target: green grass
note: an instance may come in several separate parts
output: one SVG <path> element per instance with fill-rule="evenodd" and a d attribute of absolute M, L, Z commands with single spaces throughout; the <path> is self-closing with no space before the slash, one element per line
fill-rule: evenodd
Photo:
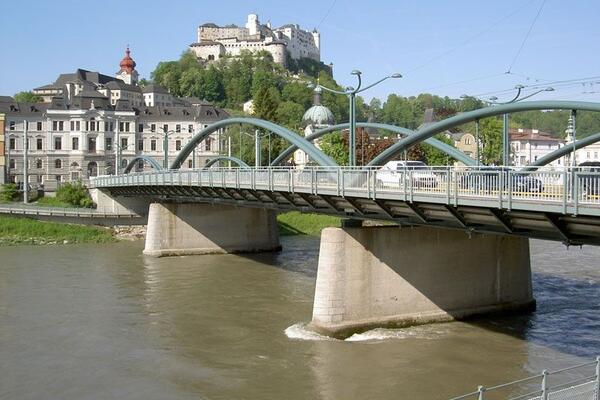
<path fill-rule="evenodd" d="M 61 201 L 55 197 L 41 197 L 34 203 L 32 203 L 39 206 L 50 207 L 68 208 L 72 208 L 75 207 L 71 204 L 66 202 Z"/>
<path fill-rule="evenodd" d="M 0 216 L 0 245 L 35 244 L 62 244 L 66 242 L 71 243 L 103 243 L 112 242 L 117 240 L 113 235 L 111 230 L 95 227 L 39 221 L 27 218 L 20 218 L 5 216 Z"/>
<path fill-rule="evenodd" d="M 328 227 L 340 227 L 340 218 L 332 216 L 316 214 L 302 213 L 296 211 L 286 212 L 288 213 L 279 214 L 277 218 L 279 227 L 280 234 L 284 236 L 291 235 L 319 235 L 322 229 Z"/>

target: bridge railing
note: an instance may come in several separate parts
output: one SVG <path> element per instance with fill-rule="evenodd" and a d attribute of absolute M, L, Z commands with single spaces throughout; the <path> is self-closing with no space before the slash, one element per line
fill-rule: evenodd
<path fill-rule="evenodd" d="M 479 386 L 477 390 L 451 399 L 449 400 L 494 400 L 498 399 L 509 400 L 598 400 L 600 395 L 600 357 L 596 357 L 596 361 L 581 364 L 550 372 L 545 370 L 540 374 L 514 381 L 490 387 Z"/>
<path fill-rule="evenodd" d="M 510 209 L 513 201 L 556 203 L 577 208 L 581 206 L 600 205 L 600 171 L 583 167 L 555 169 L 548 168 L 528 171 L 504 167 L 445 167 L 433 167 L 401 168 L 396 170 L 374 167 L 309 167 L 301 169 L 280 167 L 272 168 L 214 168 L 199 170 L 170 170 L 145 172 L 114 176 L 102 176 L 93 178 L 91 184 L 96 187 L 125 186 L 171 186 L 176 185 L 211 186 L 247 189 L 298 191 L 313 193 L 324 191 L 342 196 L 350 194 L 373 198 L 384 195 L 393 195 L 409 202 L 417 196 L 431 196 L 445 199 L 447 203 L 457 205 L 459 199 L 478 199 L 497 200 L 500 206 Z"/>

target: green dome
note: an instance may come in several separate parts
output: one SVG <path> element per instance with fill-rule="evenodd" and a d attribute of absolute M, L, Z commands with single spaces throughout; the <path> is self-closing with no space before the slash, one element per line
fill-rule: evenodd
<path fill-rule="evenodd" d="M 302 120 L 302 125 L 305 126 L 311 125 L 320 126 L 326 126 L 335 124 L 333 113 L 324 105 L 320 104 L 320 99 L 321 89 L 317 86 L 314 91 L 315 93 L 314 105 L 309 108 L 304 114 Z"/>

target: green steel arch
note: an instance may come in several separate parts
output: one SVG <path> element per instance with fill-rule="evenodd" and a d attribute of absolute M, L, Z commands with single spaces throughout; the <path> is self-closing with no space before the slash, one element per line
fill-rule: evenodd
<path fill-rule="evenodd" d="M 595 111 L 600 111 L 600 103 L 569 101 L 533 101 L 521 103 L 513 103 L 488 107 L 460 114 L 429 125 L 402 139 L 392 146 L 384 151 L 371 161 L 368 165 L 375 166 L 384 164 L 406 149 L 415 144 L 430 138 L 436 134 L 463 124 L 484 118 L 524 111 L 557 109 Z"/>
<path fill-rule="evenodd" d="M 206 163 L 202 169 L 207 169 L 211 167 L 213 165 L 221 161 L 230 161 L 238 165 L 239 167 L 244 168 L 250 168 L 250 166 L 246 163 L 238 158 L 229 156 L 220 156 L 213 158 L 208 162 Z"/>
<path fill-rule="evenodd" d="M 241 124 L 248 124 L 256 127 L 265 129 L 283 138 L 304 151 L 321 166 L 338 166 L 335 162 L 312 144 L 297 134 L 287 129 L 265 120 L 250 118 L 235 117 L 219 121 L 205 128 L 196 134 L 186 146 L 181 151 L 170 167 L 172 169 L 179 169 L 182 164 L 192 152 L 196 146 L 211 134 L 219 129 L 230 125 Z"/>
<path fill-rule="evenodd" d="M 530 165 L 524 168 L 524 170 L 532 170 L 538 167 L 544 166 L 570 153 L 572 153 L 574 144 L 576 150 L 582 148 L 600 141 L 600 132 L 586 137 L 564 146 L 556 150 L 545 155 Z"/>
<path fill-rule="evenodd" d="M 454 147 L 447 144 L 434 138 L 429 138 L 424 141 L 439 150 L 461 162 L 468 166 L 475 166 L 478 162 Z M 363 122 L 357 122 L 355 126 L 360 127 L 375 128 L 385 130 L 399 134 L 403 136 L 408 136 L 417 133 L 410 129 L 387 124 Z M 304 138 L 308 141 L 312 142 L 328 133 L 339 130 L 346 129 L 349 127 L 349 123 L 334 125 L 314 132 Z M 279 165 L 289 158 L 298 147 L 291 145 L 278 156 L 271 164 L 271 166 Z"/>
<path fill-rule="evenodd" d="M 138 161 L 143 161 L 150 165 L 154 170 L 161 170 L 163 169 L 159 162 L 158 162 L 153 158 L 148 156 L 142 155 L 138 155 L 129 162 L 129 163 L 123 171 L 124 175 L 130 172 Z"/>

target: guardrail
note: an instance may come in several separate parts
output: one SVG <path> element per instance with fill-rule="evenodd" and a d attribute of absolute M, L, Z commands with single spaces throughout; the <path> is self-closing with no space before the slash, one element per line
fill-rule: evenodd
<path fill-rule="evenodd" d="M 66 217 L 94 217 L 99 218 L 122 217 L 139 217 L 139 215 L 131 212 L 115 212 L 112 207 L 82 208 L 53 207 L 19 204 L 0 204 L 0 214 L 19 215 L 55 216 Z"/>
<path fill-rule="evenodd" d="M 500 399 L 511 400 L 598 400 L 600 395 L 600 357 L 596 357 L 596 361 L 581 364 L 551 372 L 545 370 L 540 374 L 514 381 L 490 387 L 479 386 L 477 390 L 451 399 L 449 400 L 463 400 L 467 399 L 488 400 Z"/>
<path fill-rule="evenodd" d="M 223 168 L 153 171 L 114 176 L 103 176 L 92 178 L 90 184 L 95 187 L 180 185 L 287 191 L 292 192 L 296 190 L 314 193 L 325 190 L 341 196 L 358 193 L 369 198 L 383 197 L 387 194 L 401 195 L 403 200 L 412 201 L 417 194 L 445 198 L 447 203 L 457 205 L 459 199 L 486 199 L 497 200 L 500 207 L 510 210 L 513 200 L 561 204 L 565 213 L 569 205 L 577 215 L 579 205 L 591 206 L 600 205 L 600 172 L 578 167 L 566 167 L 562 169 L 539 169 L 535 171 L 522 171 L 515 168 L 501 167 L 421 167 L 392 170 L 383 168 L 347 167 L 309 167 L 301 169 L 280 167 L 266 168 Z"/>

